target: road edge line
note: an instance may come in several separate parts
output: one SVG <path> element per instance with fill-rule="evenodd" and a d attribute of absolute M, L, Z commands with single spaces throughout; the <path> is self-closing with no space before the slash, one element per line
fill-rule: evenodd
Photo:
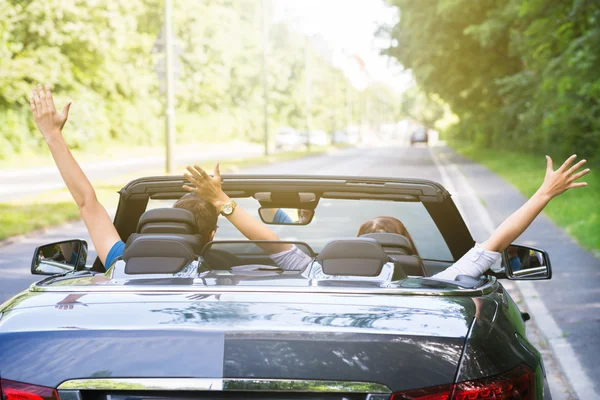
<path fill-rule="evenodd" d="M 540 335 L 549 345 L 560 366 L 561 371 L 567 378 L 569 384 L 577 396 L 582 399 L 600 398 L 600 394 L 595 391 L 593 383 L 586 373 L 571 346 L 563 335 L 558 325 L 541 299 L 539 293 L 535 288 L 532 282 L 522 281 L 514 281 L 515 285 L 520 293 L 527 308 L 534 316 L 536 325 L 538 326 Z M 490 234 L 494 231 L 495 227 L 489 213 L 460 169 L 454 164 L 443 165 L 430 146 L 429 153 L 441 174 L 443 182 L 446 179 L 450 181 L 449 175 L 445 169 L 447 167 L 451 168 L 456 175 L 461 181 L 461 185 L 466 188 L 467 196 L 473 197 L 475 208 L 486 230 Z M 553 334 L 548 336 L 547 331 Z"/>

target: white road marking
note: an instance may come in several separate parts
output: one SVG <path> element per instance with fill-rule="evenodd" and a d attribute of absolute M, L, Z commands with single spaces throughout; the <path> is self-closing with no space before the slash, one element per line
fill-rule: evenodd
<path fill-rule="evenodd" d="M 600 393 L 596 392 L 593 383 L 586 373 L 562 331 L 541 299 L 532 281 L 514 281 L 522 295 L 526 307 L 530 312 L 542 335 L 544 335 L 555 357 L 561 366 L 562 371 L 569 381 L 578 398 L 583 400 L 600 398 Z M 470 202 L 474 206 L 480 220 L 486 231 L 490 234 L 495 230 L 495 226 L 487 210 L 476 195 L 475 191 L 459 168 L 453 163 L 442 164 L 430 146 L 429 152 L 442 177 L 443 185 L 455 193 L 455 187 L 451 180 L 446 168 L 450 169 L 458 179 L 460 184 L 474 201 Z M 466 220 L 466 215 L 462 211 L 462 206 L 456 206 Z M 456 197 L 455 202 L 460 203 L 460 196 Z M 554 390 L 553 394 L 558 395 Z"/>

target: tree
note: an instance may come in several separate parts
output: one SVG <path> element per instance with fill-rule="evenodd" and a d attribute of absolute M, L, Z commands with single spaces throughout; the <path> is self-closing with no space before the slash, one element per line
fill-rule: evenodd
<path fill-rule="evenodd" d="M 384 31 L 394 40 L 386 52 L 412 71 L 419 85 L 426 93 L 438 95 L 461 120 L 454 131 L 457 136 L 487 146 L 514 146 L 515 140 L 519 140 L 519 148 L 542 152 L 552 151 L 563 154 L 574 152 L 590 157 L 597 156 L 600 145 L 600 71 L 597 67 L 600 62 L 600 4 L 594 1 L 574 0 L 570 3 L 545 0 L 470 1 L 466 0 L 425 0 L 417 3 L 406 0 L 387 0 L 401 11 L 400 22 Z"/>

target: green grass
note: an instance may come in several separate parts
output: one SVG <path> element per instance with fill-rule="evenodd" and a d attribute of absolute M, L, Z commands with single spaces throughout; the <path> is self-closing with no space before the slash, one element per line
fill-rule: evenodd
<path fill-rule="evenodd" d="M 545 214 L 579 242 L 582 246 L 600 256 L 600 171 L 592 169 L 591 173 L 579 180 L 589 183 L 587 187 L 574 189 L 568 191 L 553 200 L 544 210 Z M 483 149 L 459 142 L 453 142 L 452 147 L 461 154 L 482 164 L 505 179 L 512 184 L 524 195 L 528 197 L 536 192 L 543 180 L 546 164 L 545 157 L 494 149 Z M 553 158 L 555 168 L 559 167 L 564 160 Z"/>
<path fill-rule="evenodd" d="M 0 240 L 10 237 L 30 232 L 39 229 L 55 225 L 79 218 L 79 212 L 74 202 L 68 202 L 44 203 L 20 204 L 0 204 L 0 235 Z"/>
<path fill-rule="evenodd" d="M 13 236 L 26 234 L 39 229 L 51 227 L 80 218 L 79 212 L 67 189 L 60 189 L 46 192 L 8 203 L 0 203 L 0 241 Z M 222 173 L 235 173 L 243 169 L 254 166 L 276 163 L 326 153 L 330 148 L 324 147 L 312 148 L 310 153 L 304 150 L 277 153 L 269 156 L 262 156 L 223 161 L 220 167 Z M 149 169 L 119 176 L 93 183 L 98 199 L 108 209 L 115 208 L 118 203 L 118 190 L 130 181 L 139 177 L 164 175 L 164 171 L 160 169 Z M 214 163 L 201 163 L 200 165 L 210 173 L 214 170 Z M 185 164 L 176 168 L 175 174 L 182 174 L 185 170 Z"/>

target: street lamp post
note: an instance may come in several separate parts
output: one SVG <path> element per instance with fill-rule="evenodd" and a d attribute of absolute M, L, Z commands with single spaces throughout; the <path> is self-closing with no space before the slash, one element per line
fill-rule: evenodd
<path fill-rule="evenodd" d="M 306 96 L 305 100 L 306 116 L 305 114 L 306 122 L 306 143 L 307 151 L 310 151 L 311 144 L 310 141 L 310 134 L 312 122 L 311 97 L 311 80 L 310 57 L 310 40 L 307 36 L 305 44 L 305 96 Z"/>
<path fill-rule="evenodd" d="M 173 63 L 172 28 L 172 0 L 165 0 L 165 39 L 166 61 L 166 107 L 165 116 L 166 114 L 165 129 L 166 165 L 165 166 L 167 175 L 173 173 L 173 159 L 172 155 L 174 144 L 175 110 L 174 112 L 174 72 Z"/>
<path fill-rule="evenodd" d="M 261 0 L 262 14 L 262 40 L 263 44 L 262 61 L 262 75 L 263 84 L 264 110 L 264 155 L 268 157 L 269 151 L 268 142 L 269 136 L 268 113 L 269 98 L 268 87 L 268 73 L 267 52 L 268 42 L 267 7 L 265 7 L 265 0 Z"/>

